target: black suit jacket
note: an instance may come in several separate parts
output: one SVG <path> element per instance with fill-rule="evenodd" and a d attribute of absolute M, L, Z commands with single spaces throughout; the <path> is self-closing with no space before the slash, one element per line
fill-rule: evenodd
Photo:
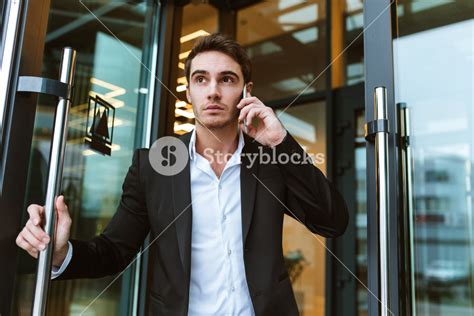
<path fill-rule="evenodd" d="M 156 240 L 153 244 L 154 265 L 150 270 L 152 277 L 149 300 L 149 315 L 187 315 L 189 296 L 192 216 L 189 162 L 183 171 L 174 176 L 163 176 L 154 171 L 149 162 L 147 149 L 135 150 L 132 164 L 123 184 L 123 193 L 116 213 L 102 234 L 89 241 L 71 240 L 74 249 L 72 260 L 62 275 L 56 279 L 87 278 L 96 278 L 118 273 L 127 267 L 136 254 L 148 233 L 151 232 L 151 240 Z M 283 214 L 294 215 L 312 232 L 327 237 L 335 237 L 344 233 L 348 220 L 348 213 L 344 200 L 334 187 L 313 164 L 254 164 L 250 167 L 248 156 L 243 155 L 241 167 L 241 186 L 242 232 L 246 277 L 253 305 L 256 315 L 298 315 L 298 310 L 284 261 L 282 245 Z M 281 153 L 305 155 L 304 151 L 288 133 L 283 142 L 274 148 L 277 155 Z M 245 144 L 241 153 L 246 154 L 258 153 L 261 146 L 263 152 L 271 154 L 270 148 L 262 145 L 245 135 Z M 182 141 L 188 146 L 191 132 L 181 136 Z"/>

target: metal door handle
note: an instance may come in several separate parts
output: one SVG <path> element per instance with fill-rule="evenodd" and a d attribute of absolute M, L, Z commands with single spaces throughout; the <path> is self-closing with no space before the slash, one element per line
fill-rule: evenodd
<path fill-rule="evenodd" d="M 385 87 L 376 87 L 374 91 L 374 121 L 366 123 L 366 140 L 374 142 L 375 146 L 376 189 L 376 205 L 378 221 L 378 252 L 379 256 L 378 260 L 379 268 L 379 299 L 381 303 L 379 309 L 381 315 L 389 315 L 389 232 L 389 228 L 388 224 L 389 214 L 389 180 L 388 167 L 389 163 L 388 146 L 389 122 L 387 118 L 387 92 Z"/>
<path fill-rule="evenodd" d="M 60 190 L 64 159 L 65 146 L 67 137 L 67 119 L 71 103 L 70 93 L 67 98 L 61 97 L 56 108 L 49 164 L 47 188 L 45 206 L 45 223 L 44 230 L 50 237 L 51 242 L 48 245 L 45 250 L 39 252 L 34 298 L 32 312 L 33 315 L 46 315 L 46 306 L 51 275 L 52 255 L 53 255 L 55 238 L 54 231 L 56 218 L 54 206 L 55 198 L 59 195 Z M 75 71 L 76 55 L 76 51 L 66 46 L 63 51 L 60 73 L 60 82 L 64 83 L 71 87 L 73 86 L 73 79 Z"/>
<path fill-rule="evenodd" d="M 416 316 L 415 299 L 415 275 L 414 252 L 414 212 L 413 205 L 412 154 L 410 144 L 410 110 L 406 103 L 397 103 L 399 132 L 398 138 L 399 142 L 400 171 L 400 181 L 401 185 L 400 200 L 403 231 L 402 237 L 404 245 L 405 267 L 404 271 L 408 277 L 405 277 L 405 281 L 407 302 L 407 311 L 411 316 Z"/>

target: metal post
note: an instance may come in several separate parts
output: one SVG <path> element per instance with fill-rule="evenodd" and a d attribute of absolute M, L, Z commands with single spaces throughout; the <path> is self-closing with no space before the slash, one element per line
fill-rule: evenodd
<path fill-rule="evenodd" d="M 388 152 L 388 131 L 380 131 L 375 134 L 375 145 L 376 185 L 376 208 L 378 213 L 379 225 L 379 268 L 380 278 L 379 297 L 381 302 L 380 311 L 380 315 L 384 316 L 389 314 L 389 255 L 389 227 L 388 223 L 389 215 L 389 197 Z M 376 87 L 374 97 L 374 121 L 382 121 L 387 119 L 387 92 L 385 87 Z"/>
<path fill-rule="evenodd" d="M 76 51 L 66 46 L 63 51 L 60 73 L 60 81 L 69 85 L 69 93 L 67 98 L 60 98 L 56 111 L 51 149 L 45 207 L 45 223 L 44 230 L 50 237 L 51 241 L 45 249 L 39 253 L 38 265 L 36 279 L 36 283 L 32 313 L 34 316 L 46 314 L 46 306 L 51 275 L 52 256 L 54 251 L 55 231 L 56 219 L 54 202 L 60 191 L 66 141 L 67 137 L 67 119 L 71 103 L 71 94 L 72 90 L 76 59 Z"/>

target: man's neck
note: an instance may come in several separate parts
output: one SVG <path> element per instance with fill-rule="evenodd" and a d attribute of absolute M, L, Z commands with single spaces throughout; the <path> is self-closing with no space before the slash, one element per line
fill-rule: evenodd
<path fill-rule="evenodd" d="M 213 129 L 211 130 L 199 124 L 196 124 L 196 150 L 199 154 L 204 156 L 204 151 L 206 148 L 209 152 L 210 149 L 213 154 L 218 152 L 223 154 L 234 153 L 237 148 L 238 144 L 238 132 L 237 125 L 230 125 L 226 127 L 218 129 Z"/>

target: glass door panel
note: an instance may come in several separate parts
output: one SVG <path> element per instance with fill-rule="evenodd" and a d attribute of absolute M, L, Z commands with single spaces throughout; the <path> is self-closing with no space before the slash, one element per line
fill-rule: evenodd
<path fill-rule="evenodd" d="M 393 40 L 395 85 L 395 103 L 405 103 L 410 112 L 410 144 L 412 155 L 412 166 L 413 206 L 411 217 L 414 231 L 411 244 L 414 255 L 414 294 L 412 300 L 417 315 L 474 315 L 474 215 L 473 208 L 474 118 L 474 12 L 474 2 L 466 0 L 455 1 L 398 1 L 398 37 Z"/>
<path fill-rule="evenodd" d="M 286 266 L 289 273 L 298 307 L 301 315 L 324 315 L 325 311 L 326 257 L 326 241 L 323 237 L 310 233 L 306 227 L 291 217 L 285 215 L 283 226 L 283 248 Z M 326 158 L 327 154 L 326 129 L 326 104 L 323 100 L 290 107 L 286 111 L 280 110 L 275 111 L 284 126 L 312 158 L 314 163 L 322 172 L 326 174 L 327 163 Z"/>
<path fill-rule="evenodd" d="M 177 79 L 171 88 L 177 99 L 171 99 L 174 104 L 175 112 L 173 126 L 173 130 L 176 135 L 181 135 L 193 130 L 195 123 L 195 119 L 191 103 L 187 103 L 186 92 L 187 81 L 184 70 L 184 63 L 194 44 L 198 41 L 200 37 L 216 32 L 218 28 L 218 10 L 209 4 L 205 3 L 196 3 L 192 2 L 182 7 L 182 20 L 180 36 L 178 63 L 174 69 Z"/>
<path fill-rule="evenodd" d="M 370 294 L 364 286 L 368 282 L 367 251 L 368 244 L 367 233 L 367 199 L 366 160 L 366 153 L 364 133 L 364 111 L 359 111 L 355 113 L 356 127 L 354 161 L 355 168 L 356 208 L 355 220 L 356 226 L 356 263 L 357 267 L 356 274 L 358 278 L 361 282 L 357 282 L 356 298 L 357 306 L 357 313 L 353 313 L 359 316 L 368 316 L 368 297 Z"/>
<path fill-rule="evenodd" d="M 267 101 L 290 98 L 301 93 L 307 94 L 324 90 L 326 86 L 325 76 L 326 60 L 326 1 L 317 0 L 303 1 L 263 1 L 238 11 L 236 39 L 245 47 L 253 64 L 253 80 L 256 84 L 253 93 L 261 99 Z"/>
<path fill-rule="evenodd" d="M 78 52 L 73 100 L 68 122 L 69 126 L 64 165 L 62 189 L 72 220 L 71 238 L 87 240 L 101 233 L 115 212 L 120 200 L 122 183 L 132 159 L 133 150 L 141 145 L 144 122 L 143 111 L 147 98 L 142 97 L 148 93 L 148 85 L 143 78 L 149 78 L 148 70 L 142 66 L 142 56 L 147 56 L 146 30 L 151 16 L 152 4 L 148 1 L 123 2 L 119 1 L 82 2 L 70 0 L 52 0 L 50 9 L 42 72 L 42 77 L 57 78 L 62 47 L 72 46 Z M 133 296 L 132 270 L 130 266 L 116 281 L 114 276 L 97 279 L 83 279 L 51 282 L 47 315 L 93 314 L 102 315 L 129 315 Z M 25 203 L 24 223 L 27 219 L 26 208 L 30 203 L 44 204 L 45 185 L 55 106 L 55 99 L 42 97 L 37 106 L 29 168 L 28 194 Z M 85 141 L 95 112 L 87 108 L 91 98 L 100 97 L 115 108 L 115 115 L 106 118 L 110 137 L 113 128 L 113 135 L 110 156 L 101 154 L 91 148 Z M 36 260 L 22 253 L 17 273 L 18 285 L 15 291 L 14 309 L 18 315 L 30 315 L 34 288 Z"/>

